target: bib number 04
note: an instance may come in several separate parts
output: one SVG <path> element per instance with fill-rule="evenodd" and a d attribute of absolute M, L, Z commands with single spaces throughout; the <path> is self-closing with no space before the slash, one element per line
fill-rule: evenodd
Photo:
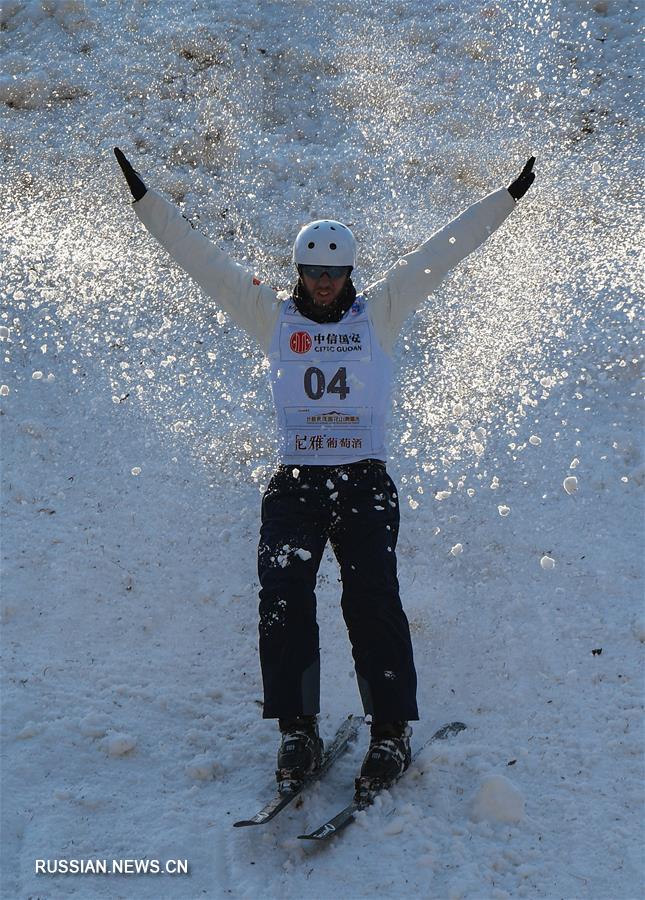
<path fill-rule="evenodd" d="M 324 373 L 318 367 L 310 367 L 305 371 L 304 378 L 304 389 L 307 397 L 313 400 L 321 399 L 326 392 L 330 394 L 337 394 L 341 400 L 344 400 L 350 392 L 350 388 L 347 382 L 346 367 L 340 367 L 327 384 Z"/>

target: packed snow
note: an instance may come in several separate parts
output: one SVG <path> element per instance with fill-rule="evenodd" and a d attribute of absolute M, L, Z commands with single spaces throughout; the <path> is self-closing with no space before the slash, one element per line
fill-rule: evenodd
<path fill-rule="evenodd" d="M 525 801 L 522 794 L 507 777 L 501 774 L 492 774 L 484 778 L 476 793 L 473 803 L 471 817 L 476 822 L 486 821 L 518 824 L 524 816 Z"/>
<path fill-rule="evenodd" d="M 109 2 L 102 0 L 6 0 L 0 7 L 1 285 L 2 563 L 2 892 L 5 897 L 252 898 L 637 898 L 643 888 L 643 468 L 638 315 L 642 235 L 639 97 L 643 96 L 637 4 L 610 0 L 464 0 L 460 4 L 404 0 L 378 5 L 360 0 Z M 450 720 L 466 722 L 466 731 L 422 752 L 405 778 L 323 849 L 295 839 L 347 802 L 367 743 L 367 731 L 323 781 L 268 826 L 232 829 L 271 796 L 277 739 L 276 723 L 262 719 L 257 642 L 256 550 L 261 498 L 277 458 L 266 363 L 261 352 L 154 244 L 131 211 L 130 196 L 111 152 L 119 145 L 148 183 L 176 202 L 192 222 L 264 281 L 285 290 L 294 282 L 289 250 L 300 224 L 325 215 L 348 223 L 359 239 L 358 288 L 367 284 L 471 202 L 512 180 L 533 153 L 537 181 L 507 221 L 409 320 L 398 343 L 388 466 L 403 502 L 398 575 L 415 646 L 421 715 L 413 745 Z M 323 676 L 321 732 L 328 739 L 347 713 L 360 711 L 349 645 L 339 607 L 338 569 L 328 548 L 318 578 Z M 51 874 L 36 861 L 188 860 L 189 874 Z M 308 550 L 286 547 L 284 565 Z"/>

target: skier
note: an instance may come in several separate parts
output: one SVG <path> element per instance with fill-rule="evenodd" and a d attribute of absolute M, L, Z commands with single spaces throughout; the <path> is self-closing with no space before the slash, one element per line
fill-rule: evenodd
<path fill-rule="evenodd" d="M 264 718 L 277 718 L 282 736 L 276 774 L 281 792 L 293 790 L 322 763 L 323 745 L 318 733 L 319 693 L 319 652 L 315 589 L 317 571 L 328 539 L 341 569 L 343 614 L 348 629 L 363 708 L 372 718 L 370 743 L 359 778 L 374 787 L 390 784 L 409 766 L 411 722 L 418 719 L 415 670 L 408 622 L 400 601 L 395 551 L 399 525 L 398 492 L 386 469 L 385 426 L 393 367 L 392 348 L 403 324 L 457 263 L 477 248 L 506 218 L 534 180 L 532 156 L 509 188 L 500 188 L 474 204 L 389 269 L 383 277 L 357 294 L 351 276 L 356 263 L 356 244 L 350 228 L 327 218 L 309 223 L 296 236 L 292 252 L 298 278 L 290 297 L 282 299 L 197 231 L 174 206 L 146 186 L 119 148 L 114 150 L 133 196 L 137 217 L 183 269 L 245 330 L 257 340 L 268 357 L 280 447 L 280 463 L 263 496 L 258 556 L 259 594 L 259 650 L 264 689 Z"/>

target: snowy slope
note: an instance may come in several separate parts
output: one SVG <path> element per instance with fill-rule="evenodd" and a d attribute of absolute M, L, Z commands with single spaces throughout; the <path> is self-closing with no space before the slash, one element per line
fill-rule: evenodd
<path fill-rule="evenodd" d="M 637 314 L 641 234 L 636 6 L 618 2 L 437 3 L 406 0 L 381 8 L 364 2 L 174 3 L 36 0 L 0 6 L 2 201 L 2 417 L 2 891 L 7 897 L 232 897 L 634 898 L 642 894 L 643 462 Z M 300 223 L 323 214 L 350 222 L 360 240 L 359 287 L 470 202 L 510 180 L 532 152 L 537 155 L 535 186 L 496 235 L 456 271 L 407 325 L 400 341 L 389 467 L 404 500 L 399 556 L 401 591 L 412 627 L 420 685 L 419 740 L 445 721 L 461 718 L 469 729 L 446 746 L 429 750 L 410 776 L 322 852 L 294 839 L 346 799 L 368 735 L 303 803 L 260 832 L 229 827 L 271 791 L 277 729 L 261 717 L 256 631 L 256 546 L 261 492 L 276 460 L 270 398 L 262 354 L 163 255 L 137 223 L 111 152 L 115 143 L 208 234 L 272 285 L 290 285 L 290 245 Z M 339 606 L 337 567 L 328 553 L 319 577 L 324 736 L 359 702 Z M 190 876 L 36 875 L 35 859 L 189 859 Z"/>

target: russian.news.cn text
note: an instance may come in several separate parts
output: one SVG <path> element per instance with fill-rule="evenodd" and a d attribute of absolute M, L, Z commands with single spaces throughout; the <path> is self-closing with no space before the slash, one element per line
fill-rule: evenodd
<path fill-rule="evenodd" d="M 35 874 L 40 875 L 175 875 L 189 875 L 189 866 L 187 860 L 171 859 L 164 861 L 156 859 L 35 859 Z"/>

